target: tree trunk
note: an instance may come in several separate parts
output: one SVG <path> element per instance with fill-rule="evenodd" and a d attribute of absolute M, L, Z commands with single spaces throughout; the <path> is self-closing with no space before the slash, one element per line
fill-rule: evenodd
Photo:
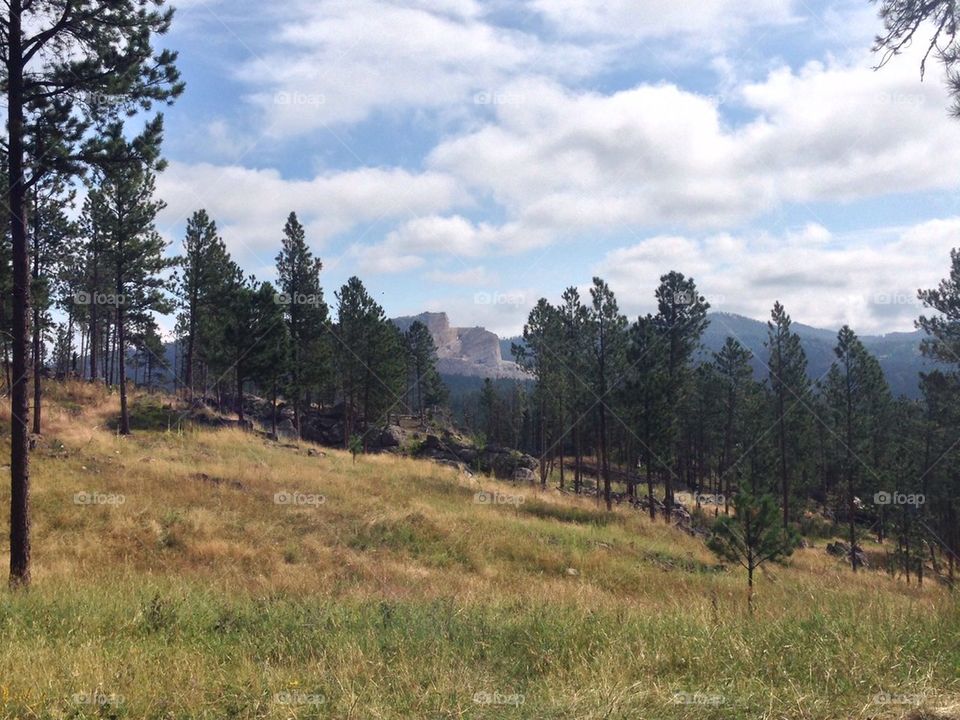
<path fill-rule="evenodd" d="M 857 572 L 856 545 L 855 508 L 852 472 L 848 469 L 848 502 L 849 524 L 850 552 L 850 560 L 853 571 Z"/>
<path fill-rule="evenodd" d="M 6 338 L 4 336 L 3 341 L 4 384 L 5 392 L 9 394 L 12 388 L 11 366 L 10 359 L 10 347 Z M 4 304 L 0 304 L 0 309 L 4 309 L 0 317 L 5 316 L 5 311 Z"/>
<path fill-rule="evenodd" d="M 99 335 L 97 305 L 95 298 L 99 281 L 99 267 L 97 253 L 94 249 L 94 256 L 92 260 L 92 271 L 93 277 L 90 296 L 89 313 L 89 321 L 90 325 L 89 336 L 89 346 L 90 382 L 95 382 L 99 376 L 98 363 Z"/>
<path fill-rule="evenodd" d="M 118 274 L 117 290 L 116 333 L 118 379 L 120 388 L 120 418 L 119 431 L 121 435 L 130 435 L 130 430 L 127 396 L 125 364 L 124 359 L 125 331 L 124 327 L 125 323 L 123 305 L 123 284 Z"/>
<path fill-rule="evenodd" d="M 608 457 L 607 456 L 607 450 L 606 413 L 605 406 L 601 405 L 600 414 L 600 457 L 602 468 L 604 487 L 604 495 L 607 512 L 612 510 L 611 487 Z"/>
<path fill-rule="evenodd" d="M 575 435 L 575 464 L 574 485 L 576 494 L 580 494 L 582 489 L 582 457 L 581 436 L 582 432 L 578 424 L 574 429 Z"/>
<path fill-rule="evenodd" d="M 28 414 L 28 347 L 30 299 L 30 279 L 25 210 L 25 188 L 23 145 L 23 100 L 22 32 L 21 25 L 22 0 L 9 0 L 8 55 L 7 101 L 8 111 L 9 206 L 11 215 L 12 260 L 13 272 L 11 426 L 10 587 L 27 586 L 30 581 L 29 451 L 27 428 Z"/>
<path fill-rule="evenodd" d="M 35 306 L 33 310 L 33 423 L 32 432 L 37 435 L 41 434 L 41 395 L 42 391 L 41 386 L 41 356 L 42 346 L 40 326 L 40 315 L 39 308 Z"/>
<path fill-rule="evenodd" d="M 651 521 L 655 521 L 656 517 L 656 512 L 654 504 L 653 478 L 651 465 L 652 462 L 649 451 L 647 452 L 645 465 L 646 467 L 646 478 L 648 494 L 649 513 Z"/>
<path fill-rule="evenodd" d="M 42 343 L 40 321 L 40 307 L 34 303 L 33 310 L 32 342 L 33 346 L 33 433 L 37 435 L 41 434 L 41 361 Z M 39 202 L 35 194 L 33 245 L 34 249 L 33 256 L 33 277 L 35 282 L 40 280 L 39 254 L 40 223 Z"/>
<path fill-rule="evenodd" d="M 778 439 L 782 496 L 783 514 L 783 527 L 787 528 L 789 520 L 789 484 L 786 454 L 786 437 L 783 377 L 782 340 L 778 340 L 777 351 L 778 370 L 780 374 L 777 396 L 778 408 Z"/>
<path fill-rule="evenodd" d="M 277 383 L 275 379 L 272 385 L 272 409 L 271 416 L 272 432 L 274 437 L 278 437 L 277 432 Z"/>
<path fill-rule="evenodd" d="M 196 304 L 194 301 L 190 310 L 189 324 L 186 353 L 184 360 L 184 376 L 188 399 L 192 404 L 194 396 L 193 364 L 196 320 Z"/>
<path fill-rule="evenodd" d="M 561 490 L 564 489 L 565 484 L 564 461 L 564 441 L 566 437 L 566 433 L 562 427 L 564 418 L 563 409 L 563 399 L 561 395 L 559 402 L 558 414 L 561 426 L 559 430 L 561 434 L 559 440 L 557 448 L 559 459 L 559 486 Z"/>
<path fill-rule="evenodd" d="M 301 416 L 299 398 L 298 394 L 295 394 L 294 401 L 294 424 L 297 434 L 298 441 L 302 439 L 302 433 L 300 429 L 301 425 Z M 274 388 L 275 394 L 276 392 L 276 388 Z M 274 395 L 274 403 L 275 399 L 276 395 Z M 276 432 L 276 428 L 274 428 L 274 432 Z"/>
<path fill-rule="evenodd" d="M 237 410 L 239 422 L 242 426 L 244 422 L 243 391 L 243 379 L 242 375 L 239 371 L 239 367 L 238 366 L 236 374 L 237 404 Z"/>

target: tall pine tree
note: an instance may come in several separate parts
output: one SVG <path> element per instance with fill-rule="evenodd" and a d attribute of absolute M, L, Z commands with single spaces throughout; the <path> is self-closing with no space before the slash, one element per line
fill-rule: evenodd
<path fill-rule="evenodd" d="M 810 382 L 807 375 L 807 361 L 799 336 L 791 329 L 792 321 L 781 304 L 776 302 L 771 312 L 771 320 L 767 323 L 768 337 L 766 344 L 769 353 L 768 364 L 770 385 L 773 397 L 774 414 L 777 436 L 778 467 L 780 482 L 781 504 L 784 528 L 788 525 L 790 517 L 791 473 L 802 451 L 800 445 L 803 434 L 802 422 L 806 415 Z M 797 405 L 801 405 L 804 412 L 795 412 Z"/>
<path fill-rule="evenodd" d="M 298 434 L 302 434 L 301 425 L 304 406 L 309 400 L 311 390 L 320 389 L 330 378 L 327 326 L 329 313 L 320 283 L 321 260 L 314 257 L 307 244 L 304 230 L 295 213 L 291 213 L 285 224 L 281 251 L 276 258 L 279 292 L 278 299 L 283 307 L 290 345 L 289 371 L 290 375 L 287 391 L 294 407 L 294 421 Z"/>

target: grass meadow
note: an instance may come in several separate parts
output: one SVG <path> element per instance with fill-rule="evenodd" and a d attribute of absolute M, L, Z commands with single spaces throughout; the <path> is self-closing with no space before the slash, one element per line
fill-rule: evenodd
<path fill-rule="evenodd" d="M 134 436 L 122 438 L 114 431 L 118 400 L 101 387 L 50 384 L 46 398 L 44 435 L 33 455 L 34 578 L 31 590 L 14 593 L 3 589 L 0 604 L 0 718 L 130 718 L 134 719 L 321 718 L 751 719 L 960 718 L 960 610 L 951 592 L 931 581 L 918 588 L 876 570 L 857 573 L 824 552 L 822 539 L 758 577 L 755 615 L 747 616 L 744 572 L 720 565 L 699 540 L 626 507 L 607 515 L 593 500 L 462 475 L 452 468 L 387 455 L 358 457 L 334 450 L 274 443 L 240 430 L 200 428 L 184 422 L 168 398 L 136 396 Z M 0 490 L 5 524 L 9 487 Z"/>

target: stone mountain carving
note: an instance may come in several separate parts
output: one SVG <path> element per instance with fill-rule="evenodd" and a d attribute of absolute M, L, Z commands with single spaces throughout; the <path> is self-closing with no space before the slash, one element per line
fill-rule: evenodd
<path fill-rule="evenodd" d="M 451 327 L 446 313 L 442 312 L 436 313 L 426 312 L 419 315 L 396 318 L 392 320 L 402 331 L 406 331 L 414 321 L 419 321 L 427 327 L 437 347 L 438 371 L 443 374 L 476 377 L 523 379 L 529 377 L 515 362 L 502 359 L 499 337 L 495 334 L 481 327 L 463 328 Z"/>

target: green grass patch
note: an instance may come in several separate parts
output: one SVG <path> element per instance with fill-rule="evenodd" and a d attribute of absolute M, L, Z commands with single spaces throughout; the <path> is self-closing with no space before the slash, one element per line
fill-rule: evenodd
<path fill-rule="evenodd" d="M 524 514 L 543 519 L 551 519 L 566 523 L 572 523 L 582 525 L 591 525 L 604 526 L 617 521 L 617 517 L 613 514 L 598 510 L 591 510 L 584 507 L 556 505 L 536 500 L 528 499 L 519 506 L 519 511 Z"/>

